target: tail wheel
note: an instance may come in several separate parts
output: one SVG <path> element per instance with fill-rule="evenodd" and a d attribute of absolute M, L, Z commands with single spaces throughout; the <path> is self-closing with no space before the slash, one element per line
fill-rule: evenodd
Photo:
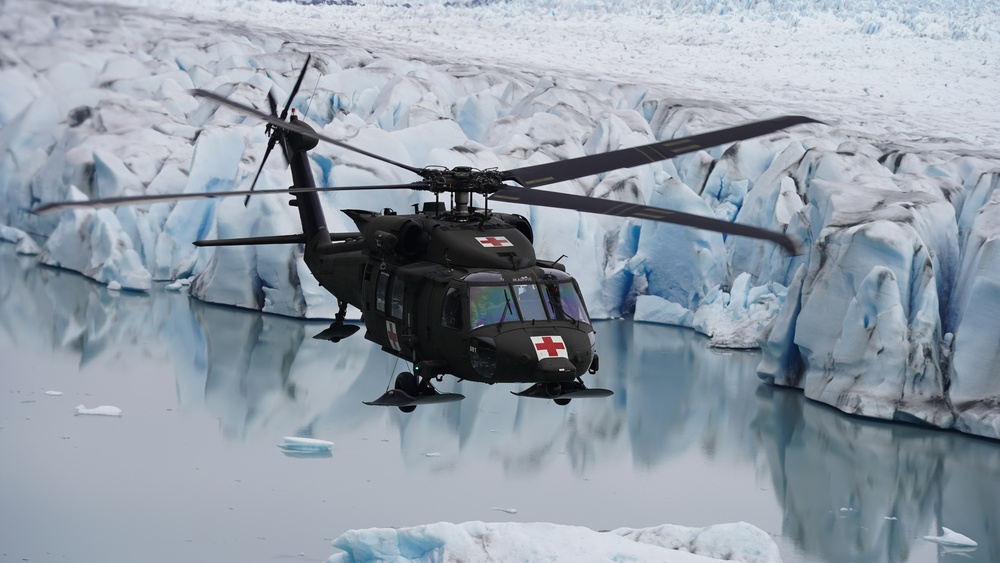
<path fill-rule="evenodd" d="M 403 392 L 412 397 L 416 397 L 418 395 L 419 383 L 416 376 L 409 372 L 402 372 L 397 375 L 395 382 L 394 388 Z M 398 407 L 402 412 L 407 413 L 413 412 L 417 406 L 414 405 L 407 406 L 402 406 Z"/>

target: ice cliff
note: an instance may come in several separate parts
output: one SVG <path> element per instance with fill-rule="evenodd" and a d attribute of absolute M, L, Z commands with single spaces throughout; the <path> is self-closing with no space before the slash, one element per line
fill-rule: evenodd
<path fill-rule="evenodd" d="M 7 2 L 0 27 L 0 235 L 40 259 L 131 290 L 147 290 L 154 281 L 191 280 L 191 294 L 201 299 L 291 316 L 330 317 L 335 307 L 305 269 L 296 247 L 195 248 L 194 239 L 296 233 L 296 215 L 278 198 L 207 200 L 36 216 L 29 211 L 39 203 L 124 194 L 217 191 L 248 188 L 267 144 L 263 125 L 190 96 L 189 88 L 204 88 L 262 108 L 271 87 L 283 100 L 308 52 L 315 57 L 294 107 L 324 133 L 406 164 L 511 168 L 688 135 L 775 115 L 773 110 L 678 98 L 662 86 L 416 57 L 358 39 L 336 42 L 302 32 L 289 44 L 283 31 L 164 16 L 152 21 L 133 10 Z M 558 185 L 560 191 L 642 202 L 782 230 L 801 241 L 807 252 L 793 257 L 766 243 L 665 225 L 497 205 L 498 209 L 526 214 L 534 222 L 538 255 L 562 260 L 581 283 L 593 317 L 625 317 L 690 326 L 712 337 L 715 345 L 763 348 L 760 376 L 769 383 L 802 388 L 808 397 L 863 416 L 923 423 L 1000 439 L 1000 197 L 1000 153 L 949 139 L 893 138 L 827 114 L 828 126 L 808 126 L 671 160 Z M 321 184 L 399 183 L 413 180 L 408 173 L 323 144 L 313 152 L 314 175 Z M 324 194 L 331 230 L 352 230 L 340 207 L 407 210 L 424 196 L 410 193 Z M 290 179 L 278 158 L 272 158 L 257 187 L 284 188 Z"/>

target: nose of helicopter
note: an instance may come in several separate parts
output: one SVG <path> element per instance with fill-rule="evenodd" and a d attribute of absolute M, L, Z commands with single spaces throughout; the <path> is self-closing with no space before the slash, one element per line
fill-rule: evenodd
<path fill-rule="evenodd" d="M 497 335 L 497 374 L 499 379 L 521 382 L 557 382 L 570 381 L 583 374 L 589 368 L 593 355 L 590 339 L 587 332 L 575 328 L 561 326 L 559 327 L 541 327 L 521 328 Z"/>

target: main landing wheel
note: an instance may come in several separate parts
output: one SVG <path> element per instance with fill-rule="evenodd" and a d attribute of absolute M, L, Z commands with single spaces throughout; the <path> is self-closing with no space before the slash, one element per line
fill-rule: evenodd
<path fill-rule="evenodd" d="M 585 389 L 585 386 L 579 381 L 567 382 L 560 385 L 559 394 L 567 393 L 572 391 Z M 554 398 L 553 400 L 557 405 L 564 406 L 568 405 L 572 399 L 569 398 Z"/>
<path fill-rule="evenodd" d="M 394 388 L 403 392 L 412 397 L 417 398 L 419 386 L 418 378 L 410 372 L 402 372 L 397 375 L 395 382 Z M 415 411 L 416 405 L 410 405 L 397 407 L 404 413 L 409 413 Z"/>
<path fill-rule="evenodd" d="M 549 383 L 544 386 L 545 392 L 557 405 L 564 406 L 570 403 L 570 399 L 557 398 L 563 393 L 563 385 L 559 383 Z"/>

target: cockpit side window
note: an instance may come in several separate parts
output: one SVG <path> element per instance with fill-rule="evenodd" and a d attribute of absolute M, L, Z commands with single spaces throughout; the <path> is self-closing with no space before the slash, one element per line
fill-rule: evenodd
<path fill-rule="evenodd" d="M 444 300 L 442 312 L 442 324 L 447 327 L 456 329 L 461 328 L 463 315 L 462 312 L 461 293 L 456 287 L 450 287 L 447 291 Z"/>
<path fill-rule="evenodd" d="M 403 305 L 405 290 L 405 284 L 403 278 L 398 275 L 394 277 L 393 282 L 391 302 L 391 316 L 398 319 L 402 319 L 403 313 Z"/>
<path fill-rule="evenodd" d="M 527 321 L 536 320 L 546 320 L 546 314 L 539 293 L 537 284 L 532 283 L 530 284 L 516 284 L 513 286 L 523 320 Z"/>
<path fill-rule="evenodd" d="M 542 285 L 545 305 L 550 317 L 555 320 L 568 320 L 590 322 L 582 300 L 574 284 L 570 281 L 564 281 L 560 283 L 546 283 Z"/>
<path fill-rule="evenodd" d="M 499 323 L 503 321 L 515 321 L 520 319 L 514 307 L 510 293 L 509 286 L 469 286 L 470 317 L 470 328 L 474 329 L 486 325 Z"/>
<path fill-rule="evenodd" d="M 386 293 L 389 277 L 389 273 L 382 271 L 379 275 L 377 282 L 376 293 L 376 309 L 381 312 L 385 312 Z"/>

